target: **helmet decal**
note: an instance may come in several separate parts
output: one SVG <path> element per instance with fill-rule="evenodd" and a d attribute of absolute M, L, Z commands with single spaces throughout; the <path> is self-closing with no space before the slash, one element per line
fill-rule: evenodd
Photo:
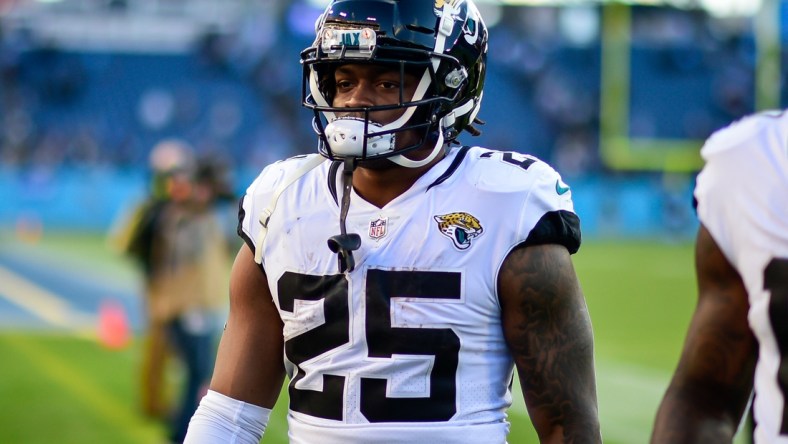
<path fill-rule="evenodd" d="M 457 10 L 459 5 L 462 3 L 465 3 L 465 0 L 435 0 L 434 4 L 434 8 L 436 16 L 440 17 L 447 3 L 452 9 Z"/>
<path fill-rule="evenodd" d="M 463 26 L 463 30 L 464 38 L 467 43 L 471 45 L 475 44 L 479 38 L 479 27 L 477 22 L 479 14 L 475 7 L 469 7 L 468 17 Z"/>

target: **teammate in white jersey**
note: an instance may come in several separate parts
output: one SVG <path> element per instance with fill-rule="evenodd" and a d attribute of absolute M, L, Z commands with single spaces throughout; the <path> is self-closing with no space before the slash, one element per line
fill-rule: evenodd
<path fill-rule="evenodd" d="M 652 443 L 731 443 L 754 388 L 753 413 L 755 422 L 754 443 L 788 443 L 788 412 L 785 395 L 788 388 L 788 245 L 788 112 L 767 112 L 747 117 L 712 135 L 701 151 L 706 163 L 698 177 L 695 192 L 697 211 L 701 224 L 696 243 L 696 264 L 699 292 L 698 304 L 689 329 L 680 362 L 658 412 Z"/>
<path fill-rule="evenodd" d="M 570 257 L 580 246 L 579 221 L 573 210 L 570 189 L 549 165 L 523 154 L 460 146 L 456 136 L 463 130 L 479 134 L 473 126 L 482 99 L 488 32 L 474 4 L 467 0 L 335 0 L 318 20 L 316 42 L 303 52 L 305 105 L 314 111 L 320 154 L 294 157 L 268 166 L 248 189 L 241 206 L 239 232 L 247 243 L 238 254 L 232 273 L 230 317 L 220 346 L 212 387 L 193 418 L 187 443 L 258 442 L 287 375 L 289 396 L 288 429 L 290 443 L 505 443 L 509 429 L 507 418 L 515 366 L 533 425 L 543 442 L 602 442 L 597 411 L 591 322 Z"/>

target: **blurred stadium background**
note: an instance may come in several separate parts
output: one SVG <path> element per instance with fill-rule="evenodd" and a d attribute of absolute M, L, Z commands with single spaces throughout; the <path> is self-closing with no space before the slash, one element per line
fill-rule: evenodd
<path fill-rule="evenodd" d="M 149 185 L 148 154 L 156 142 L 173 137 L 187 141 L 201 154 L 228 163 L 238 195 L 266 163 L 315 149 L 307 112 L 300 107 L 299 51 L 309 44 L 323 0 L 0 0 L 0 356 L 0 442 L 164 442 L 161 425 L 137 417 L 138 340 L 118 350 L 96 345 L 98 315 L 108 300 L 119 302 L 133 335 L 142 325 L 139 276 L 133 265 L 106 247 L 105 239 L 115 220 L 146 194 Z M 600 405 L 606 443 L 646 443 L 655 410 L 677 358 L 695 298 L 691 241 L 697 226 L 690 199 L 703 138 L 746 113 L 785 105 L 783 44 L 788 38 L 788 2 L 781 0 L 520 1 L 478 0 L 491 33 L 488 77 L 480 118 L 487 122 L 480 137 L 463 142 L 533 154 L 553 164 L 572 187 L 586 243 L 575 258 L 596 330 Z M 512 410 L 513 442 L 534 442 L 522 404 Z M 281 401 L 275 426 L 265 442 L 284 442 Z M 228 233 L 234 229 L 232 211 L 228 211 Z"/>

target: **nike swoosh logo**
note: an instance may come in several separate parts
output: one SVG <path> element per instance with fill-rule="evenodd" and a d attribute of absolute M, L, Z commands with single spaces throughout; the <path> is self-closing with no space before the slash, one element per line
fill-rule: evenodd
<path fill-rule="evenodd" d="M 560 179 L 556 181 L 555 189 L 558 195 L 562 195 L 569 191 L 570 187 L 565 184 L 560 180 Z"/>

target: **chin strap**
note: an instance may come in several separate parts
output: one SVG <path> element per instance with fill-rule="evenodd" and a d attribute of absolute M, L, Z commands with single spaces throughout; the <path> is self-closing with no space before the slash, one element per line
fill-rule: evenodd
<path fill-rule="evenodd" d="M 355 269 L 355 262 L 352 252 L 360 248 L 361 244 L 361 239 L 359 235 L 355 233 L 348 234 L 346 228 L 346 218 L 349 210 L 350 198 L 352 187 L 352 176 L 356 166 L 356 161 L 353 157 L 344 159 L 342 178 L 343 192 L 340 211 L 340 234 L 330 237 L 327 242 L 330 250 L 338 255 L 338 265 L 340 273 L 351 272 Z"/>
<path fill-rule="evenodd" d="M 417 168 L 426 165 L 432 161 L 442 152 L 444 143 L 443 128 L 439 125 L 438 132 L 438 137 L 430 154 L 425 158 L 421 160 L 412 160 L 402 155 L 396 155 L 388 158 L 388 159 L 398 165 L 408 168 Z"/>

